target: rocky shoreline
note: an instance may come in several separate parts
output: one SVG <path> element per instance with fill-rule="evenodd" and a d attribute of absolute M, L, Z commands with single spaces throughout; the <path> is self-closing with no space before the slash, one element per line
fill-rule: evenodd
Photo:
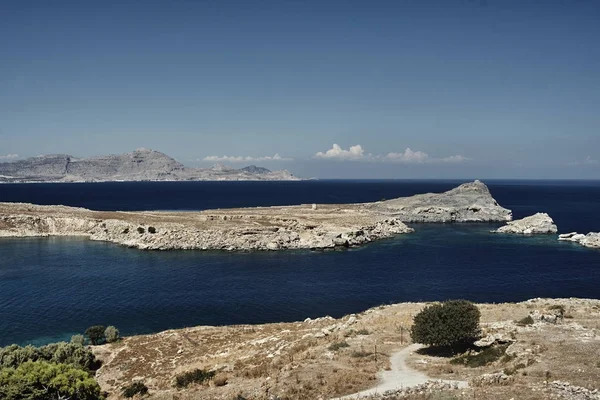
<path fill-rule="evenodd" d="M 450 222 L 500 222 L 510 221 L 512 217 L 511 211 L 502 207 L 494 200 L 485 184 L 476 181 L 439 194 L 426 194 L 372 203 L 329 205 L 307 205 L 214 210 L 195 212 L 103 212 L 65 206 L 44 206 L 20 203 L 0 203 L 0 237 L 73 236 L 85 236 L 93 240 L 107 241 L 130 247 L 148 250 L 162 250 L 185 249 L 241 251 L 252 250 L 307 249 L 322 249 L 357 246 L 379 239 L 412 232 L 405 222 L 445 223 Z"/>

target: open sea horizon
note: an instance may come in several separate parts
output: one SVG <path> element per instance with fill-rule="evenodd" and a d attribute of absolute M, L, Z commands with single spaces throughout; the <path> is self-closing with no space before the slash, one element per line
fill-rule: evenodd
<path fill-rule="evenodd" d="M 516 236 L 489 233 L 499 224 L 410 224 L 417 232 L 371 243 L 363 247 L 332 251 L 292 251 L 229 253 L 224 251 L 141 251 L 107 243 L 67 237 L 0 239 L 0 346 L 13 343 L 38 345 L 68 338 L 94 324 L 115 325 L 126 335 L 153 333 L 167 329 L 201 325 L 219 325 L 291 321 L 327 315 L 337 317 L 382 304 L 409 301 L 429 301 L 462 298 L 478 302 L 514 302 L 536 297 L 577 297 L 600 298 L 600 251 L 558 241 L 556 235 Z M 349 203 L 374 201 L 429 192 L 444 192 L 466 180 L 315 180 L 292 182 L 146 182 L 0 184 L 0 201 L 58 204 L 101 210 L 169 210 L 188 211 L 222 208 L 321 203 Z M 555 221 L 561 233 L 600 231 L 600 181 L 580 181 L 484 180 L 500 205 L 512 210 L 514 219 L 546 211 Z"/>

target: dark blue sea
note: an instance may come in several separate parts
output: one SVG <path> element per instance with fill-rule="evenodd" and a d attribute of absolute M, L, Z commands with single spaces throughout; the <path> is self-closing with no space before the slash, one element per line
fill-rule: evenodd
<path fill-rule="evenodd" d="M 12 343 L 39 344 L 66 339 L 94 324 L 115 325 L 126 335 L 152 332 L 195 325 L 212 325 L 290 321 L 326 315 L 339 316 L 386 303 L 464 298 L 480 302 L 518 301 L 536 297 L 581 297 L 600 298 L 600 251 L 556 241 L 556 236 L 519 237 L 489 234 L 498 224 L 414 225 L 415 233 L 377 242 L 360 248 L 337 251 L 293 251 L 240 253 L 188 251 L 149 252 L 75 238 L 0 239 L 0 346 Z M 0 200 L 78 206 L 99 210 L 183 210 L 310 203 L 343 203 L 373 201 L 427 192 L 441 192 L 456 186 L 462 181 L 305 181 L 301 182 L 199 182 L 143 183 L 30 184 L 0 185 Z M 538 212 L 549 212 L 562 232 L 600 231 L 600 181 L 486 181 L 493 196 L 518 218 Z"/>

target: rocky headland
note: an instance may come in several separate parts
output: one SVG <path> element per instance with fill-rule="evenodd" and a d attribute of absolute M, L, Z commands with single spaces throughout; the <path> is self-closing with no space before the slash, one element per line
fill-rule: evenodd
<path fill-rule="evenodd" d="M 198 212 L 102 212 L 66 206 L 46 206 L 18 203 L 0 203 L 0 237 L 69 236 L 86 236 L 93 240 L 107 241 L 130 247 L 151 250 L 189 249 L 254 250 L 303 249 L 321 249 L 357 246 L 376 240 L 414 231 L 404 222 L 428 222 L 432 223 L 509 221 L 512 213 L 501 206 L 494 200 L 485 184 L 476 181 L 439 194 L 428 194 L 373 203 L 326 205 L 307 205 L 209 210 Z"/>
<path fill-rule="evenodd" d="M 86 158 L 78 158 L 68 155 L 46 155 L 9 162 L 0 162 L 0 182 L 95 182 L 118 181 L 202 181 L 213 180 L 217 181 L 228 180 L 300 180 L 286 170 L 274 171 L 252 165 L 241 169 L 236 169 L 217 164 L 211 168 L 189 168 L 163 153 L 145 148 L 141 148 L 131 152 L 122 154 L 101 156 Z"/>
<path fill-rule="evenodd" d="M 536 213 L 536 214 L 517 220 L 507 222 L 507 224 L 492 232 L 498 233 L 521 234 L 525 235 L 540 234 L 557 234 L 558 229 L 553 220 L 547 213 Z"/>

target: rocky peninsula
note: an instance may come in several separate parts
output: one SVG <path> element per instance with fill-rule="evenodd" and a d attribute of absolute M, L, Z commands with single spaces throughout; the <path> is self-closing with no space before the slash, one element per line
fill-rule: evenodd
<path fill-rule="evenodd" d="M 85 236 L 93 240 L 107 241 L 130 247 L 149 250 L 189 249 L 242 251 L 247 250 L 318 249 L 357 246 L 376 240 L 414 231 L 405 222 L 445 223 L 450 222 L 502 222 L 511 220 L 511 211 L 502 207 L 494 200 L 485 184 L 476 180 L 441 194 L 426 194 L 372 203 L 325 205 L 306 205 L 210 210 L 195 212 L 103 212 L 64 206 L 47 206 L 19 203 L 0 203 L 0 237 L 71 236 Z"/>

